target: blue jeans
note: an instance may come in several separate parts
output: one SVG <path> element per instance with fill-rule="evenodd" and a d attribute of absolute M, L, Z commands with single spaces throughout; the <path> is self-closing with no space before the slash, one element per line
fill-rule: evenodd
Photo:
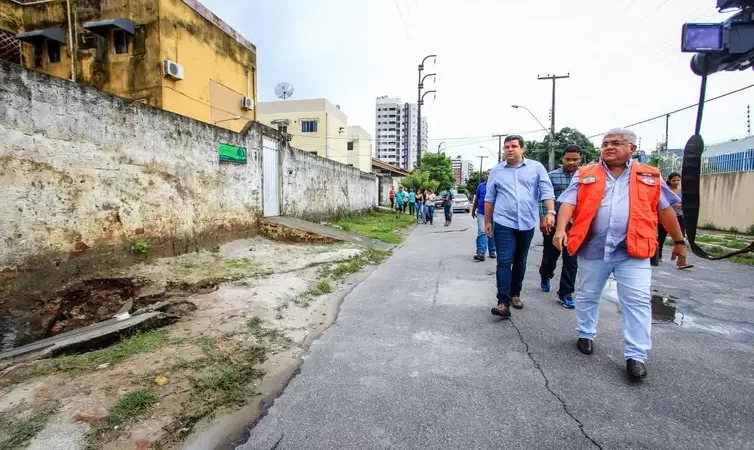
<path fill-rule="evenodd" d="M 491 256 L 496 254 L 495 242 L 494 237 L 487 236 L 485 229 L 485 219 L 484 214 L 477 213 L 477 220 L 478 232 L 476 240 L 476 254 L 484 256 L 489 248 L 489 255 Z"/>
<path fill-rule="evenodd" d="M 452 202 L 445 202 L 444 206 L 444 210 L 445 218 L 446 222 L 451 222 L 452 218 Z"/>
<path fill-rule="evenodd" d="M 426 217 L 426 222 L 433 224 L 433 220 L 435 208 L 435 204 L 428 204 L 430 205 L 426 205 L 425 209 Z"/>
<path fill-rule="evenodd" d="M 534 229 L 526 230 L 519 230 L 503 226 L 493 222 L 494 240 L 497 251 L 497 268 L 496 272 L 498 304 L 510 305 L 513 297 L 520 297 L 525 272 L 529 247 L 534 234 Z"/>
<path fill-rule="evenodd" d="M 415 202 L 415 207 L 416 217 L 417 221 L 422 220 L 424 219 L 423 208 L 423 203 L 419 202 Z"/>
<path fill-rule="evenodd" d="M 651 268 L 649 259 L 630 258 L 618 261 L 595 260 L 578 257 L 578 270 L 575 306 L 579 338 L 595 339 L 596 334 L 601 294 L 611 273 L 615 276 L 618 298 L 622 306 L 624 345 L 624 358 L 645 362 L 651 347 Z"/>

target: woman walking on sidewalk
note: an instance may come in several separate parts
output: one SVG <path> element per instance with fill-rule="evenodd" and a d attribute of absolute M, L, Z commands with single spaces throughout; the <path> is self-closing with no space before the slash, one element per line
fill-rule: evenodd
<path fill-rule="evenodd" d="M 424 207 L 424 198 L 423 191 L 417 190 L 415 197 L 415 201 L 416 217 L 417 223 L 426 223 L 423 207 Z"/>
<path fill-rule="evenodd" d="M 452 211 L 453 195 L 451 190 L 447 189 L 441 193 L 443 200 L 443 204 L 445 219 L 445 227 L 450 226 L 452 221 Z"/>
<path fill-rule="evenodd" d="M 671 172 L 667 179 L 667 184 L 672 191 L 680 198 L 682 199 L 681 181 L 681 174 L 677 172 Z M 657 261 L 659 263 L 663 262 L 663 247 L 669 232 L 658 222 L 658 238 Z M 676 215 L 682 233 L 685 239 L 685 228 L 682 204 L 673 205 Z M 688 264 L 685 258 L 679 257 L 677 264 L 678 268 L 683 269 L 687 269 L 693 267 L 693 264 Z"/>
<path fill-rule="evenodd" d="M 436 196 L 431 189 L 430 189 L 425 192 L 424 200 L 425 198 L 425 223 L 430 223 L 428 224 L 433 225 L 433 220 L 435 208 Z"/>

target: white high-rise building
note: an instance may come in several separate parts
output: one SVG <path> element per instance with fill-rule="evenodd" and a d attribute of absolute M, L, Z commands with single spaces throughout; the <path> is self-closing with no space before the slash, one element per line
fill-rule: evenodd
<path fill-rule="evenodd" d="M 375 124 L 375 157 L 406 170 L 412 170 L 416 164 L 417 152 L 417 127 L 418 113 L 416 104 L 403 103 L 400 98 L 391 98 L 384 96 L 376 99 Z M 426 117 L 422 117 L 422 150 L 427 151 L 428 135 Z"/>
<path fill-rule="evenodd" d="M 454 173 L 456 180 L 456 185 L 461 185 L 466 184 L 470 175 L 474 168 L 472 161 L 462 159 L 460 155 L 455 158 L 451 158 L 451 167 Z"/>

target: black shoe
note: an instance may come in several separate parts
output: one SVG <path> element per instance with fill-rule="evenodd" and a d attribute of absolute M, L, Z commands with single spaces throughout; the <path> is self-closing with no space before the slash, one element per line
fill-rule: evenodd
<path fill-rule="evenodd" d="M 628 376 L 633 380 L 640 380 L 647 377 L 647 372 L 646 367 L 643 362 L 631 359 L 626 360 L 626 368 Z"/>
<path fill-rule="evenodd" d="M 580 352 L 588 355 L 593 353 L 593 341 L 590 339 L 583 338 L 579 338 L 577 342 L 577 347 Z"/>
<path fill-rule="evenodd" d="M 474 256 L 474 260 L 479 261 L 485 261 L 485 256 L 483 255 L 478 255 L 478 254 Z"/>
<path fill-rule="evenodd" d="M 511 308 L 503 304 L 501 304 L 496 307 L 491 309 L 491 313 L 496 316 L 498 316 L 504 319 L 509 319 L 511 316 L 510 309 Z"/>
<path fill-rule="evenodd" d="M 496 259 L 496 254 L 493 253 L 489 255 L 489 258 L 492 259 Z"/>

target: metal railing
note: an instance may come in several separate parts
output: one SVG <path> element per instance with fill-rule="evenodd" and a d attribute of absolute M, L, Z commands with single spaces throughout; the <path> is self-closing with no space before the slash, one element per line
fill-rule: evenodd
<path fill-rule="evenodd" d="M 702 155 L 702 161 L 701 174 L 708 174 L 744 172 L 754 171 L 754 149 L 750 149 L 745 151 L 706 157 Z M 660 156 L 659 167 L 666 178 L 671 172 L 682 172 L 683 158 L 673 154 L 664 154 Z"/>

